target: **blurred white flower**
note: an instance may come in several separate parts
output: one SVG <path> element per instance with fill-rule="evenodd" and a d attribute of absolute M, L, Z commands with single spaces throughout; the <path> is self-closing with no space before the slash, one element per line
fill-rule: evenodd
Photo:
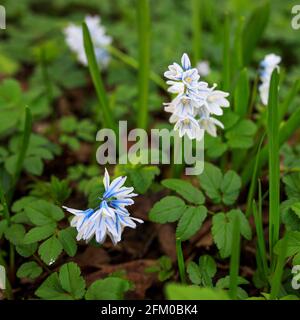
<path fill-rule="evenodd" d="M 212 136 L 216 136 L 216 126 L 223 128 L 223 124 L 216 119 L 210 117 L 210 115 L 222 115 L 223 113 L 222 107 L 229 107 L 229 101 L 226 99 L 230 94 L 219 90 L 215 90 L 216 85 L 210 88 L 207 82 L 199 81 L 200 77 L 198 70 L 191 67 L 190 58 L 184 53 L 181 59 L 181 65 L 174 63 L 168 67 L 168 71 L 164 72 L 164 76 L 169 79 L 166 83 L 170 86 L 168 91 L 178 95 L 169 103 L 164 103 L 165 107 L 164 110 L 172 114 L 169 120 L 171 123 L 175 123 L 174 130 L 178 130 L 180 138 L 185 134 L 191 139 L 201 140 L 203 136 L 204 130 Z"/>
<path fill-rule="evenodd" d="M 71 222 L 71 226 L 76 228 L 78 232 L 77 237 L 78 241 L 82 239 L 88 241 L 94 236 L 98 243 L 103 243 L 108 235 L 114 244 L 116 244 L 120 241 L 123 230 L 126 226 L 133 228 L 137 227 L 135 221 L 142 223 L 144 222 L 139 219 L 131 217 L 126 207 L 135 203 L 132 199 L 136 194 L 132 193 L 133 189 L 132 187 L 127 187 L 123 186 L 126 180 L 126 177 L 119 177 L 115 179 L 110 183 L 110 178 L 106 168 L 103 182 L 105 189 L 105 191 L 101 197 L 99 197 L 99 206 L 93 209 L 81 210 L 65 207 L 62 208 L 75 215 Z"/>
<path fill-rule="evenodd" d="M 210 74 L 211 71 L 210 66 L 208 61 L 200 61 L 199 63 L 198 61 L 197 68 L 199 75 L 204 77 Z"/>
<path fill-rule="evenodd" d="M 203 129 L 208 132 L 211 136 L 216 137 L 217 135 L 217 126 L 223 129 L 224 129 L 223 123 L 214 118 L 210 117 L 204 117 L 199 120 L 200 128 Z"/>
<path fill-rule="evenodd" d="M 110 58 L 108 51 L 106 50 L 106 46 L 110 45 L 113 39 L 105 34 L 106 32 L 105 28 L 101 25 L 99 16 L 86 16 L 85 21 L 89 30 L 94 47 L 96 59 L 98 63 L 104 67 L 106 67 L 109 62 Z M 82 26 L 71 23 L 64 29 L 64 31 L 66 42 L 69 47 L 76 55 L 78 61 L 84 65 L 87 65 L 87 58 L 85 52 L 83 40 L 82 30 Z"/>
<path fill-rule="evenodd" d="M 170 118 L 170 123 L 175 123 L 174 130 L 174 131 L 178 131 L 179 137 L 183 137 L 186 134 L 190 140 L 195 139 L 200 141 L 203 137 L 204 132 L 200 127 L 199 123 L 193 116 L 189 115 L 183 116 L 181 117 L 175 114 L 172 114 Z"/>
<path fill-rule="evenodd" d="M 261 61 L 260 66 L 261 70 L 260 71 L 260 77 L 261 83 L 259 87 L 260 96 L 263 104 L 266 105 L 268 104 L 268 99 L 270 83 L 272 73 L 275 68 L 279 69 L 279 64 L 281 61 L 281 57 L 276 55 L 272 53 L 265 56 L 265 58 Z"/>

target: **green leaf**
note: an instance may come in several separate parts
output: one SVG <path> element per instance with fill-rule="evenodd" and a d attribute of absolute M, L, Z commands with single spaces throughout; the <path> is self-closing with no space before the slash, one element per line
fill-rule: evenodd
<path fill-rule="evenodd" d="M 19 268 L 17 272 L 17 277 L 22 278 L 27 278 L 34 279 L 41 275 L 43 271 L 41 267 L 34 261 L 30 261 L 32 262 L 27 262 L 22 264 Z"/>
<path fill-rule="evenodd" d="M 197 232 L 201 228 L 202 224 L 205 219 L 207 215 L 207 209 L 203 206 L 199 206 L 197 207 L 188 207 L 185 211 L 181 217 L 177 226 L 176 233 L 176 237 L 182 241 L 183 241 L 187 240 Z"/>
<path fill-rule="evenodd" d="M 149 214 L 149 218 L 151 221 L 160 223 L 173 222 L 177 220 L 181 217 L 184 212 L 186 208 L 186 204 L 179 198 L 174 196 L 167 196 L 156 203 L 150 211 Z"/>
<path fill-rule="evenodd" d="M 176 192 L 180 195 L 186 200 L 194 204 L 202 204 L 206 201 L 205 200 L 203 193 L 192 185 L 190 182 L 178 179 L 166 179 L 161 182 L 163 186 Z"/>
<path fill-rule="evenodd" d="M 27 258 L 33 255 L 37 249 L 38 245 L 37 243 L 33 243 L 31 244 L 17 245 L 16 248 L 17 253 L 23 257 Z"/>
<path fill-rule="evenodd" d="M 41 298 L 41 299 L 52 300 L 72 300 L 72 298 L 69 294 L 64 291 L 60 283 L 59 278 L 57 273 L 53 273 L 47 278 L 35 292 L 35 295 Z"/>
<path fill-rule="evenodd" d="M 125 170 L 128 174 L 136 191 L 141 194 L 144 194 L 150 187 L 156 175 L 159 175 L 160 171 L 158 167 L 154 166 L 145 166 L 141 167 L 137 167 L 130 169 Z"/>
<path fill-rule="evenodd" d="M 229 205 L 233 204 L 236 200 L 239 194 L 241 186 L 241 179 L 235 171 L 230 170 L 225 173 L 221 186 L 221 190 L 223 195 L 222 200 L 224 204 Z"/>
<path fill-rule="evenodd" d="M 286 257 L 293 257 L 293 265 L 299 265 L 300 263 L 300 232 L 298 231 L 288 231 L 285 236 L 287 242 Z M 274 252 L 278 255 L 280 253 L 280 249 L 284 239 L 280 239 L 277 243 L 274 248 Z"/>
<path fill-rule="evenodd" d="M 268 23 L 270 12 L 270 7 L 268 1 L 266 3 L 257 7 L 252 13 L 249 19 L 245 25 L 243 30 L 243 34 L 242 38 L 243 42 L 243 60 L 245 65 L 248 65 L 251 61 L 255 48 L 261 38 L 266 27 Z"/>
<path fill-rule="evenodd" d="M 23 244 L 23 240 L 25 235 L 25 229 L 23 225 L 19 224 L 14 224 L 5 230 L 5 238 L 15 245 L 18 245 Z"/>
<path fill-rule="evenodd" d="M 25 208 L 25 212 L 28 217 L 31 221 L 33 223 L 38 226 L 49 224 L 49 223 L 59 221 L 64 218 L 64 214 L 61 208 L 51 203 L 44 200 L 37 200 L 32 203 Z"/>
<path fill-rule="evenodd" d="M 229 298 L 226 292 L 222 290 L 218 289 L 210 288 L 201 288 L 197 286 L 188 286 L 179 284 L 171 283 L 166 286 L 165 290 L 166 294 L 168 300 L 229 300 Z"/>
<path fill-rule="evenodd" d="M 233 149 L 247 149 L 253 146 L 255 132 L 256 134 L 257 127 L 253 121 L 247 119 L 243 119 L 239 121 L 233 126 L 233 127 L 226 131 L 225 137 L 227 138 L 228 142 L 227 142 L 229 146 Z"/>
<path fill-rule="evenodd" d="M 215 262 L 213 258 L 209 255 L 205 255 L 200 257 L 198 266 L 195 262 L 190 262 L 188 265 L 187 270 L 189 277 L 193 284 L 201 285 L 205 287 L 211 287 L 213 286 L 212 281 L 212 279 L 215 275 L 217 271 L 217 267 Z"/>
<path fill-rule="evenodd" d="M 225 276 L 225 277 L 219 279 L 216 284 L 216 287 L 220 289 L 228 289 L 230 285 L 230 278 L 229 276 Z M 237 286 L 238 285 L 245 285 L 249 284 L 249 281 L 242 277 L 238 276 Z"/>
<path fill-rule="evenodd" d="M 205 167 L 203 173 L 199 177 L 201 187 L 205 190 L 206 195 L 211 198 L 214 203 L 219 203 L 222 201 L 224 204 L 229 205 L 233 204 L 236 200 L 238 198 L 241 186 L 241 179 L 235 171 L 231 170 L 227 171 L 223 177 L 221 170 L 215 166 L 209 163 L 205 163 Z"/>
<path fill-rule="evenodd" d="M 115 277 L 109 277 L 107 278 L 102 280 L 98 280 L 93 283 L 87 290 L 85 297 L 86 300 L 120 300 L 124 299 L 124 294 L 129 290 L 131 286 L 129 282 L 127 280 Z"/>
<path fill-rule="evenodd" d="M 62 287 L 65 291 L 69 292 L 74 299 L 80 299 L 84 296 L 85 292 L 85 281 L 81 275 L 81 273 L 80 269 L 74 262 L 70 262 L 70 263 L 65 264 L 60 268 L 59 277 L 60 283 Z"/>
<path fill-rule="evenodd" d="M 200 183 L 202 188 L 204 189 L 207 196 L 217 203 L 221 202 L 221 194 L 219 189 L 223 178 L 221 170 L 215 166 L 209 163 L 205 163 L 204 169 L 203 173 L 199 176 Z"/>
<path fill-rule="evenodd" d="M 40 246 L 38 251 L 41 258 L 47 265 L 50 265 L 54 263 L 63 249 L 63 248 L 61 244 L 58 239 L 54 236 L 52 236 L 52 237 L 43 242 Z"/>
<path fill-rule="evenodd" d="M 25 236 L 24 238 L 24 242 L 25 244 L 29 244 L 43 240 L 49 237 L 54 233 L 56 226 L 56 224 L 47 224 L 49 225 L 45 225 L 37 227 L 32 228 Z"/>
<path fill-rule="evenodd" d="M 300 202 L 298 202 L 294 204 L 291 206 L 291 208 L 298 217 L 300 218 Z"/>
<path fill-rule="evenodd" d="M 224 258 L 228 257 L 231 253 L 232 237 L 233 227 L 235 216 L 237 216 L 239 220 L 240 224 L 240 229 L 241 233 L 246 239 L 250 240 L 252 235 L 250 226 L 248 221 L 243 213 L 239 210 L 232 210 L 225 214 L 222 212 L 214 215 L 212 222 L 213 223 L 212 230 L 213 237 L 216 244 L 220 252 L 221 257 Z"/>
<path fill-rule="evenodd" d="M 42 174 L 43 170 L 43 163 L 40 157 L 34 156 L 29 156 L 24 159 L 24 163 L 23 163 L 25 170 L 29 173 L 39 176 Z"/>
<path fill-rule="evenodd" d="M 0 223 L 0 240 L 8 227 L 8 223 L 7 220 L 1 220 Z"/>
<path fill-rule="evenodd" d="M 72 257 L 76 255 L 77 249 L 76 236 L 76 232 L 74 228 L 69 227 L 69 228 L 59 231 L 58 236 L 58 238 L 61 243 L 63 247 L 63 248 L 68 255 Z"/>

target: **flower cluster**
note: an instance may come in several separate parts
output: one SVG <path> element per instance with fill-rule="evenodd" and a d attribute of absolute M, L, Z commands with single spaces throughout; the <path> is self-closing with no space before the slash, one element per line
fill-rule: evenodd
<path fill-rule="evenodd" d="M 144 222 L 139 219 L 131 217 L 126 207 L 126 206 L 134 204 L 132 197 L 136 196 L 132 187 L 127 187 L 123 186 L 126 180 L 126 177 L 119 177 L 115 179 L 110 183 L 110 178 L 106 168 L 103 182 L 105 189 L 103 196 L 99 198 L 100 202 L 98 207 L 94 209 L 80 210 L 64 207 L 67 211 L 75 215 L 71 222 L 71 226 L 76 228 L 78 232 L 77 239 L 78 241 L 82 239 L 88 241 L 94 236 L 98 243 L 103 243 L 108 235 L 114 244 L 116 244 L 120 241 L 123 230 L 126 226 L 133 228 L 137 227 L 135 221 L 142 223 Z"/>
<path fill-rule="evenodd" d="M 165 104 L 165 111 L 172 113 L 169 121 L 175 124 L 174 130 L 178 130 L 180 138 L 186 134 L 190 139 L 201 140 L 205 130 L 212 136 L 217 136 L 217 130 L 216 126 L 223 128 L 223 124 L 218 120 L 210 116 L 213 115 L 223 115 L 222 107 L 229 107 L 229 102 L 226 98 L 229 94 L 219 90 L 215 90 L 216 85 L 209 87 L 207 82 L 199 81 L 200 77 L 198 70 L 192 67 L 188 55 L 184 53 L 181 59 L 181 65 L 174 63 L 168 67 L 168 71 L 163 74 L 168 79 L 167 83 L 169 86 L 168 91 L 177 95 L 171 102 Z"/>
<path fill-rule="evenodd" d="M 100 21 L 100 17 L 96 16 L 86 16 L 85 21 L 89 30 L 94 47 L 95 51 L 95 55 L 98 63 L 105 67 L 106 67 L 110 59 L 106 46 L 110 45 L 112 41 L 111 37 L 107 36 L 105 28 L 101 25 Z M 82 30 L 81 26 L 70 23 L 64 30 L 66 42 L 70 49 L 76 54 L 77 58 L 82 65 L 87 65 L 87 59 L 84 47 Z"/>
<path fill-rule="evenodd" d="M 260 65 L 261 69 L 260 73 L 260 77 L 261 83 L 259 87 L 260 96 L 263 104 L 266 105 L 268 104 L 268 100 L 270 83 L 272 72 L 276 67 L 279 71 L 279 66 L 278 66 L 281 61 L 281 57 L 274 54 L 269 54 L 265 56 L 265 58 L 261 61 Z"/>

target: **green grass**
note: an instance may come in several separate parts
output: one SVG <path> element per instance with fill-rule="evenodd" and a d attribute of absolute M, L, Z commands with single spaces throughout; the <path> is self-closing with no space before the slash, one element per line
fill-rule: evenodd
<path fill-rule="evenodd" d="M 279 152 L 279 130 L 278 107 L 278 88 L 279 78 L 278 71 L 275 69 L 272 74 L 269 93 L 268 107 L 267 111 L 268 115 L 268 136 L 269 170 L 269 247 L 272 264 L 273 262 L 272 258 L 273 256 L 273 249 L 275 245 L 279 239 L 280 217 L 280 175 Z"/>
<path fill-rule="evenodd" d="M 222 64 L 223 62 L 222 77 L 222 89 L 225 91 L 229 91 L 230 85 L 230 25 L 229 16 L 227 13 L 225 16 L 224 26 L 223 41 L 223 59 Z"/>
<path fill-rule="evenodd" d="M 229 294 L 231 298 L 232 299 L 237 299 L 238 278 L 239 274 L 240 258 L 240 227 L 239 218 L 235 216 L 232 235 L 232 251 L 230 261 L 230 273 Z"/>
<path fill-rule="evenodd" d="M 180 278 L 182 283 L 186 283 L 186 278 L 185 265 L 182 248 L 182 244 L 181 240 L 176 240 L 176 247 L 177 261 L 179 270 Z"/>
<path fill-rule="evenodd" d="M 84 21 L 82 25 L 84 44 L 85 52 L 87 57 L 88 65 L 90 73 L 97 95 L 102 111 L 103 115 L 103 120 L 102 122 L 104 127 L 112 129 L 117 133 L 117 128 L 116 124 L 114 120 L 113 114 L 110 109 L 108 97 L 102 80 L 100 70 L 96 60 L 94 48 L 88 28 Z"/>
<path fill-rule="evenodd" d="M 139 55 L 138 62 L 139 60 L 138 77 L 138 111 L 137 126 L 143 129 L 147 129 L 148 121 L 148 107 L 149 85 L 150 63 L 150 13 L 149 0 L 137 0 L 137 10 L 138 32 L 138 49 Z"/>
<path fill-rule="evenodd" d="M 202 44 L 201 37 L 202 32 L 201 15 L 201 0 L 191 0 L 192 18 L 193 31 L 192 35 L 193 49 L 193 61 L 195 65 L 200 61 L 201 57 L 201 42 Z"/>

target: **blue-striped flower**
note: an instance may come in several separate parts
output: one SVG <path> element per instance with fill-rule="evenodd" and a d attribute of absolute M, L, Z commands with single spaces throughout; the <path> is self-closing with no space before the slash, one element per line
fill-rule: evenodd
<path fill-rule="evenodd" d="M 108 235 L 114 244 L 117 244 L 121 239 L 122 233 L 125 227 L 136 228 L 136 222 L 143 223 L 141 219 L 131 217 L 126 207 L 126 206 L 134 204 L 132 197 L 137 196 L 137 194 L 133 193 L 133 188 L 124 186 L 127 177 L 119 177 L 115 179 L 110 183 L 110 178 L 106 168 L 103 182 L 105 189 L 105 191 L 101 197 L 99 197 L 99 206 L 93 209 L 81 210 L 66 207 L 62 207 L 75 216 L 71 221 L 71 226 L 76 228 L 78 232 L 77 240 L 84 240 L 89 241 L 94 235 L 97 243 L 103 243 Z"/>

